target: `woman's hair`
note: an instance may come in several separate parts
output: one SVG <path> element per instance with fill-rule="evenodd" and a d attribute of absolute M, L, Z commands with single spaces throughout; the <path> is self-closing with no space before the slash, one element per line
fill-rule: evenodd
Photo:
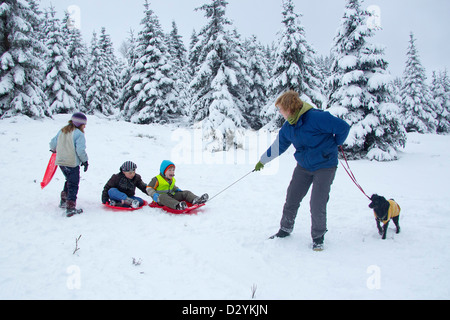
<path fill-rule="evenodd" d="M 293 114 L 300 110 L 303 106 L 303 101 L 299 98 L 299 94 L 296 92 L 291 90 L 284 93 L 276 100 L 275 105 L 277 107 L 282 109 L 290 114 Z"/>
<path fill-rule="evenodd" d="M 66 134 L 71 132 L 78 128 L 73 124 L 72 120 L 69 120 L 69 121 L 68 125 L 67 125 L 61 129 L 62 133 Z M 81 125 L 78 129 L 80 129 L 84 134 L 84 129 Z"/>

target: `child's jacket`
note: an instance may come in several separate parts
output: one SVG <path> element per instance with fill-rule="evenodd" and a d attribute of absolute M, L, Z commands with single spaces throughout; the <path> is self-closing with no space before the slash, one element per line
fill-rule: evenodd
<path fill-rule="evenodd" d="M 83 132 L 77 128 L 73 131 L 65 134 L 60 130 L 54 138 L 50 142 L 50 150 L 57 151 L 56 161 L 56 165 L 62 166 L 73 167 L 71 168 L 78 166 L 82 163 L 88 161 L 88 157 L 86 151 L 86 143 L 85 136 Z"/>
<path fill-rule="evenodd" d="M 152 197 L 156 193 L 173 195 L 177 191 L 179 191 L 179 189 L 175 184 L 176 181 L 174 177 L 171 181 L 165 178 L 164 178 L 161 174 L 153 178 L 147 186 L 147 191 L 148 195 Z"/>
<path fill-rule="evenodd" d="M 102 194 L 102 201 L 103 203 L 107 202 L 109 198 L 108 191 L 112 188 L 116 188 L 120 191 L 124 193 L 129 197 L 135 196 L 135 191 L 136 187 L 142 191 L 142 192 L 146 193 L 146 184 L 142 180 L 141 176 L 137 173 L 132 179 L 128 179 L 121 171 L 120 173 L 112 175 L 108 182 L 105 185 Z"/>

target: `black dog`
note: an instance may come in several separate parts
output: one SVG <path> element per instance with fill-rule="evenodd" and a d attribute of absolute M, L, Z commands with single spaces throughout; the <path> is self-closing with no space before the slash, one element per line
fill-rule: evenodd
<path fill-rule="evenodd" d="M 374 211 L 377 227 L 380 235 L 382 235 L 382 239 L 386 239 L 386 234 L 389 222 L 392 219 L 396 227 L 396 231 L 397 235 L 400 231 L 399 220 L 400 211 L 400 207 L 393 199 L 387 200 L 383 197 L 376 194 L 373 194 L 370 200 L 373 201 L 369 204 L 369 208 L 372 208 Z M 381 227 L 380 222 L 383 222 L 383 227 Z"/>

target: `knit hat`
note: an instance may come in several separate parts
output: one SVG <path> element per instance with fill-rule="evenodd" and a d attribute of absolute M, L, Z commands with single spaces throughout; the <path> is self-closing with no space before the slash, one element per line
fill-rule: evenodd
<path fill-rule="evenodd" d="M 85 125 L 87 122 L 87 118 L 83 113 L 79 112 L 73 114 L 71 120 L 75 127 L 80 127 L 81 125 Z"/>
<path fill-rule="evenodd" d="M 165 161 L 162 161 L 160 168 L 160 172 L 164 177 L 166 172 L 170 167 L 175 167 L 174 163 L 168 160 L 163 160 Z"/>
<path fill-rule="evenodd" d="M 137 165 L 131 161 L 128 161 L 124 162 L 120 168 L 120 169 L 122 172 L 126 172 L 135 171 L 137 167 Z"/>

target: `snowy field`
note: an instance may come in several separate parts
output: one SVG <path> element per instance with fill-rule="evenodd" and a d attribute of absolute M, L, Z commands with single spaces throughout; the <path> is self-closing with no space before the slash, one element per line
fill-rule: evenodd
<path fill-rule="evenodd" d="M 285 239 L 267 240 L 278 228 L 286 191 L 295 163 L 292 149 L 259 173 L 253 173 L 208 203 L 197 215 L 179 216 L 148 207 L 131 213 L 106 210 L 100 202 L 103 185 L 125 160 L 133 160 L 146 183 L 157 174 L 162 160 L 169 159 L 176 163 L 177 186 L 200 194 L 207 192 L 211 197 L 252 170 L 260 155 L 271 141 L 270 135 L 249 133 L 248 149 L 237 153 L 201 154 L 196 131 L 183 130 L 174 126 L 142 126 L 90 116 L 86 130 L 89 170 L 82 175 L 77 206 L 85 209 L 82 215 L 66 218 L 58 205 L 64 178 L 59 168 L 52 182 L 42 191 L 39 184 L 50 156 L 48 142 L 67 121 L 70 115 L 57 115 L 54 120 L 36 120 L 20 117 L 0 120 L 0 141 L 2 148 L 0 159 L 1 180 L 0 235 L 0 299 L 205 299 L 244 300 L 253 298 L 263 300 L 298 299 L 450 299 L 450 204 L 448 186 L 450 179 L 450 136 L 409 134 L 407 146 L 396 162 L 350 161 L 350 165 L 359 182 L 368 194 L 377 193 L 396 200 L 402 208 L 400 220 L 401 234 L 395 234 L 395 227 L 391 222 L 386 241 L 380 240 L 368 202 L 340 166 L 332 190 L 328 210 L 328 229 L 323 252 L 312 252 L 310 234 L 309 195 L 300 208 L 293 234 Z M 137 195 L 149 199 L 137 189 Z M 79 237 L 77 252 L 75 239 Z"/>

